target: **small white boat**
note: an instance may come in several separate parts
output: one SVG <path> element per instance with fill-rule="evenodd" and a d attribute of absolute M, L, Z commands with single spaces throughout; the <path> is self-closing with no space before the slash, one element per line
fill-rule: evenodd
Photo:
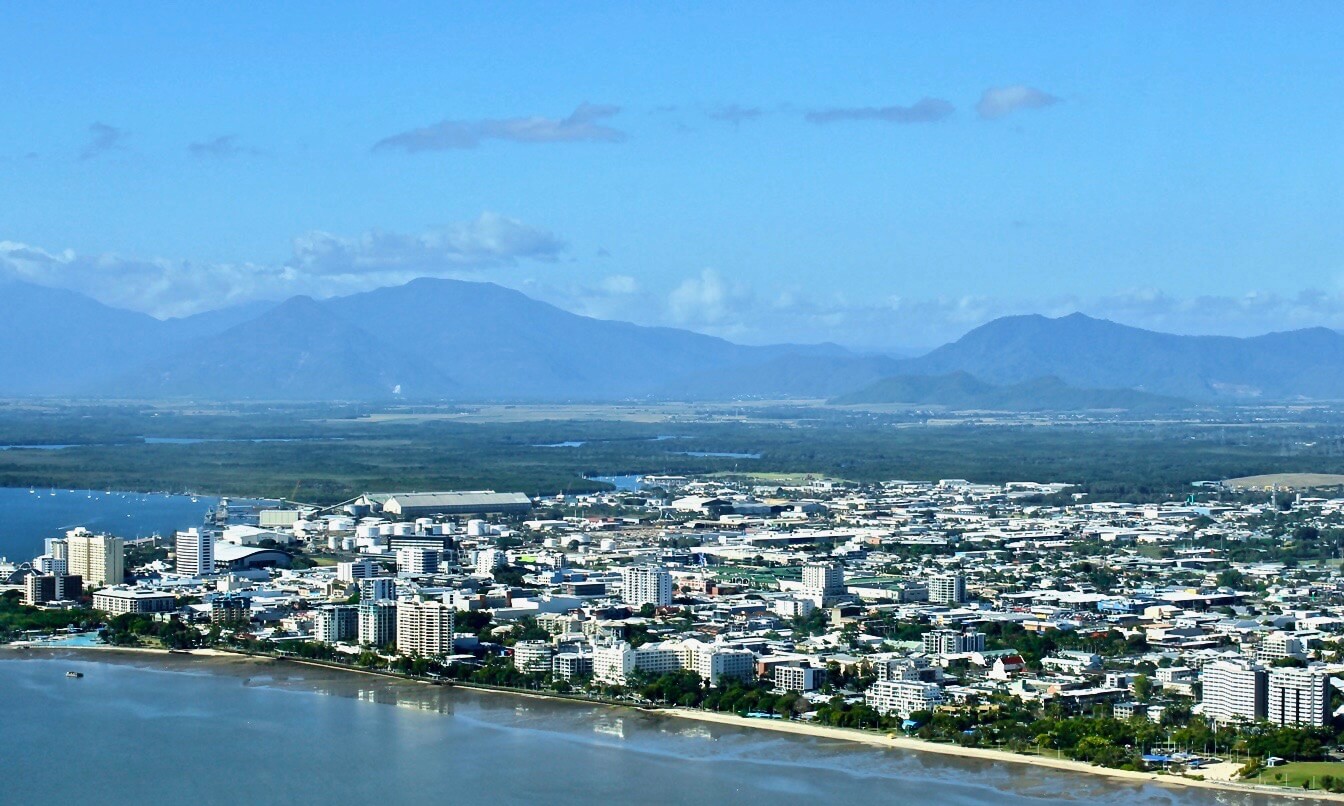
<path fill-rule="evenodd" d="M 81 678 L 84 676 L 82 672 L 72 671 L 67 671 L 65 675 L 68 678 Z"/>

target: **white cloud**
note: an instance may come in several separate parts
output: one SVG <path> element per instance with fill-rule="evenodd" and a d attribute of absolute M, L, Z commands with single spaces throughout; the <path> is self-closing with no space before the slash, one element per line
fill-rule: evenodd
<path fill-rule="evenodd" d="M 632 294 L 615 294 L 605 281 L 590 286 L 579 282 L 556 284 L 533 282 L 524 287 L 525 292 L 572 311 L 600 318 L 620 319 L 640 324 L 681 327 L 750 344 L 835 342 L 855 349 L 916 354 L 959 338 L 972 329 L 1001 316 L 1036 314 L 1057 317 L 1079 312 L 1142 328 L 1174 333 L 1249 336 L 1279 330 L 1319 326 L 1344 329 L 1344 292 L 1306 291 L 1292 295 L 1254 293 L 1238 296 L 1178 298 L 1143 289 L 1101 296 L 1060 295 L 1035 299 L 965 295 L 913 298 L 898 293 L 861 298 L 816 288 L 781 286 L 759 291 L 728 280 L 716 270 L 708 269 L 655 290 L 642 286 Z"/>
<path fill-rule="evenodd" d="M 741 309 L 755 304 L 750 289 L 729 284 L 715 269 L 705 268 L 696 276 L 686 278 L 671 291 L 666 300 L 666 316 L 671 323 L 721 335 L 742 332 L 742 327 L 737 315 Z"/>
<path fill-rule="evenodd" d="M 284 298 L 298 294 L 327 297 L 404 283 L 421 276 L 477 276 L 482 272 L 528 261 L 554 262 L 566 247 L 556 235 L 495 213 L 485 213 L 473 221 L 458 223 L 415 236 L 375 231 L 351 238 L 313 231 L 295 238 L 291 258 L 278 264 L 238 263 L 194 263 L 157 258 L 141 259 L 110 254 L 80 255 L 71 250 L 52 252 L 17 242 L 0 241 L 0 275 L 45 285 L 76 290 L 108 304 L 163 316 L 181 316 L 251 300 Z"/>
<path fill-rule="evenodd" d="M 1142 288 L 1089 296 L 1063 294 L 1033 299 L 962 295 L 916 298 L 877 289 L 863 297 L 819 285 L 774 284 L 756 289 L 710 267 L 664 283 L 622 272 L 585 277 L 547 271 L 530 280 L 519 279 L 529 267 L 557 261 L 567 250 L 556 235 L 490 212 L 475 219 L 418 235 L 372 232 L 350 238 L 314 232 L 296 238 L 291 258 L 275 263 L 203 263 L 48 250 L 14 241 L 0 241 L 0 276 L 83 292 L 110 305 L 173 317 L 258 299 L 281 299 L 297 294 L 328 297 L 404 283 L 421 276 L 494 279 L 575 313 L 642 324 L 681 327 L 751 344 L 833 342 L 860 349 L 915 353 L 955 339 L 973 328 L 1000 316 L 1035 313 L 1056 317 L 1076 312 L 1163 332 L 1244 336 L 1315 326 L 1344 329 L 1344 286 L 1283 294 L 1271 292 L 1180 297 Z"/>
<path fill-rule="evenodd" d="M 600 286 L 606 293 L 614 295 L 628 295 L 637 293 L 639 290 L 639 285 L 636 279 L 627 275 L 611 275 L 606 277 L 601 281 Z"/>
<path fill-rule="evenodd" d="M 1011 85 L 986 89 L 976 106 L 976 112 L 983 119 L 999 119 L 1021 109 L 1037 109 L 1057 104 L 1060 99 L 1040 90 L 1023 85 Z"/>

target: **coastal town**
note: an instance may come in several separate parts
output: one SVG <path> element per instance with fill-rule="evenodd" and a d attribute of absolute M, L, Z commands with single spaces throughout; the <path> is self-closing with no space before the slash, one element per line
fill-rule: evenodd
<path fill-rule="evenodd" d="M 960 748 L 994 749 L 1158 775 L 1344 790 L 1337 714 L 1344 711 L 1344 577 L 1344 498 L 1309 490 L 1235 488 L 1204 481 L 1183 501 L 1135 504 L 1091 500 L 1066 483 L 979 484 L 957 479 L 864 484 L 815 477 L 777 478 L 624 477 L 610 492 L 543 498 L 494 491 L 369 493 L 335 506 L 221 501 L 203 524 L 185 524 L 175 535 L 134 540 L 77 528 L 48 539 L 40 557 L 0 565 L 7 614 L 31 613 L 29 624 L 4 636 L 20 647 L 100 644 L 188 651 L 208 647 L 413 677 L 435 683 L 491 686 L 649 707 L 695 709 L 748 719 L 863 729 Z"/>

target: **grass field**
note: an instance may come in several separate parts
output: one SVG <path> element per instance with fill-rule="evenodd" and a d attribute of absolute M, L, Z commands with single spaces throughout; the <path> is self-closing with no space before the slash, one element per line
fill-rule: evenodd
<path fill-rule="evenodd" d="M 1344 475 L 1321 473 L 1275 473 L 1237 478 L 1224 481 L 1227 486 L 1237 489 L 1268 489 L 1273 487 L 1295 489 L 1322 488 L 1344 486 Z"/>
<path fill-rule="evenodd" d="M 1250 780 L 1255 783 L 1301 789 L 1304 782 L 1310 784 L 1312 789 L 1321 789 L 1324 776 L 1331 776 L 1337 780 L 1344 781 L 1344 762 L 1291 762 L 1286 764 L 1264 770 L 1261 775 Z"/>

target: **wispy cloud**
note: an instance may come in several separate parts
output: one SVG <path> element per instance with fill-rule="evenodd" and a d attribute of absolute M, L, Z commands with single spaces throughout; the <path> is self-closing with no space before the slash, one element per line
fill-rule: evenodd
<path fill-rule="evenodd" d="M 620 113 L 621 107 L 583 103 L 565 118 L 552 118 L 539 116 L 499 119 L 463 120 L 445 120 L 433 125 L 404 132 L 385 138 L 374 145 L 374 150 L 399 150 L 411 153 L 475 148 L 484 141 L 491 140 L 531 144 L 577 142 L 620 142 L 626 139 L 626 134 L 602 122 Z"/>
<path fill-rule="evenodd" d="M 1010 86 L 993 87 L 985 90 L 976 106 L 976 111 L 981 119 L 990 120 L 999 119 L 1019 110 L 1038 109 L 1050 106 L 1060 102 L 1059 98 L 1034 88 L 1023 85 L 1008 85 Z"/>
<path fill-rule="evenodd" d="M 194 156 L 204 158 L 227 158 L 248 155 L 257 155 L 261 153 L 259 149 L 240 144 L 235 135 L 222 135 L 203 141 L 189 143 L 188 150 Z"/>
<path fill-rule="evenodd" d="M 762 109 L 758 107 L 744 106 L 737 104 L 730 104 L 711 108 L 706 114 L 710 119 L 731 124 L 737 126 L 744 122 L 758 119 L 764 114 Z"/>
<path fill-rule="evenodd" d="M 88 160 L 110 151 L 124 147 L 124 142 L 129 135 L 128 131 L 100 122 L 95 122 L 88 127 L 90 138 L 80 153 L 80 160 Z"/>
<path fill-rule="evenodd" d="M 811 123 L 822 124 L 844 121 L 872 121 L 902 124 L 929 123 L 941 121 L 955 113 L 955 106 L 946 100 L 926 97 L 909 106 L 863 107 L 839 107 L 809 112 L 805 114 L 805 119 Z"/>

